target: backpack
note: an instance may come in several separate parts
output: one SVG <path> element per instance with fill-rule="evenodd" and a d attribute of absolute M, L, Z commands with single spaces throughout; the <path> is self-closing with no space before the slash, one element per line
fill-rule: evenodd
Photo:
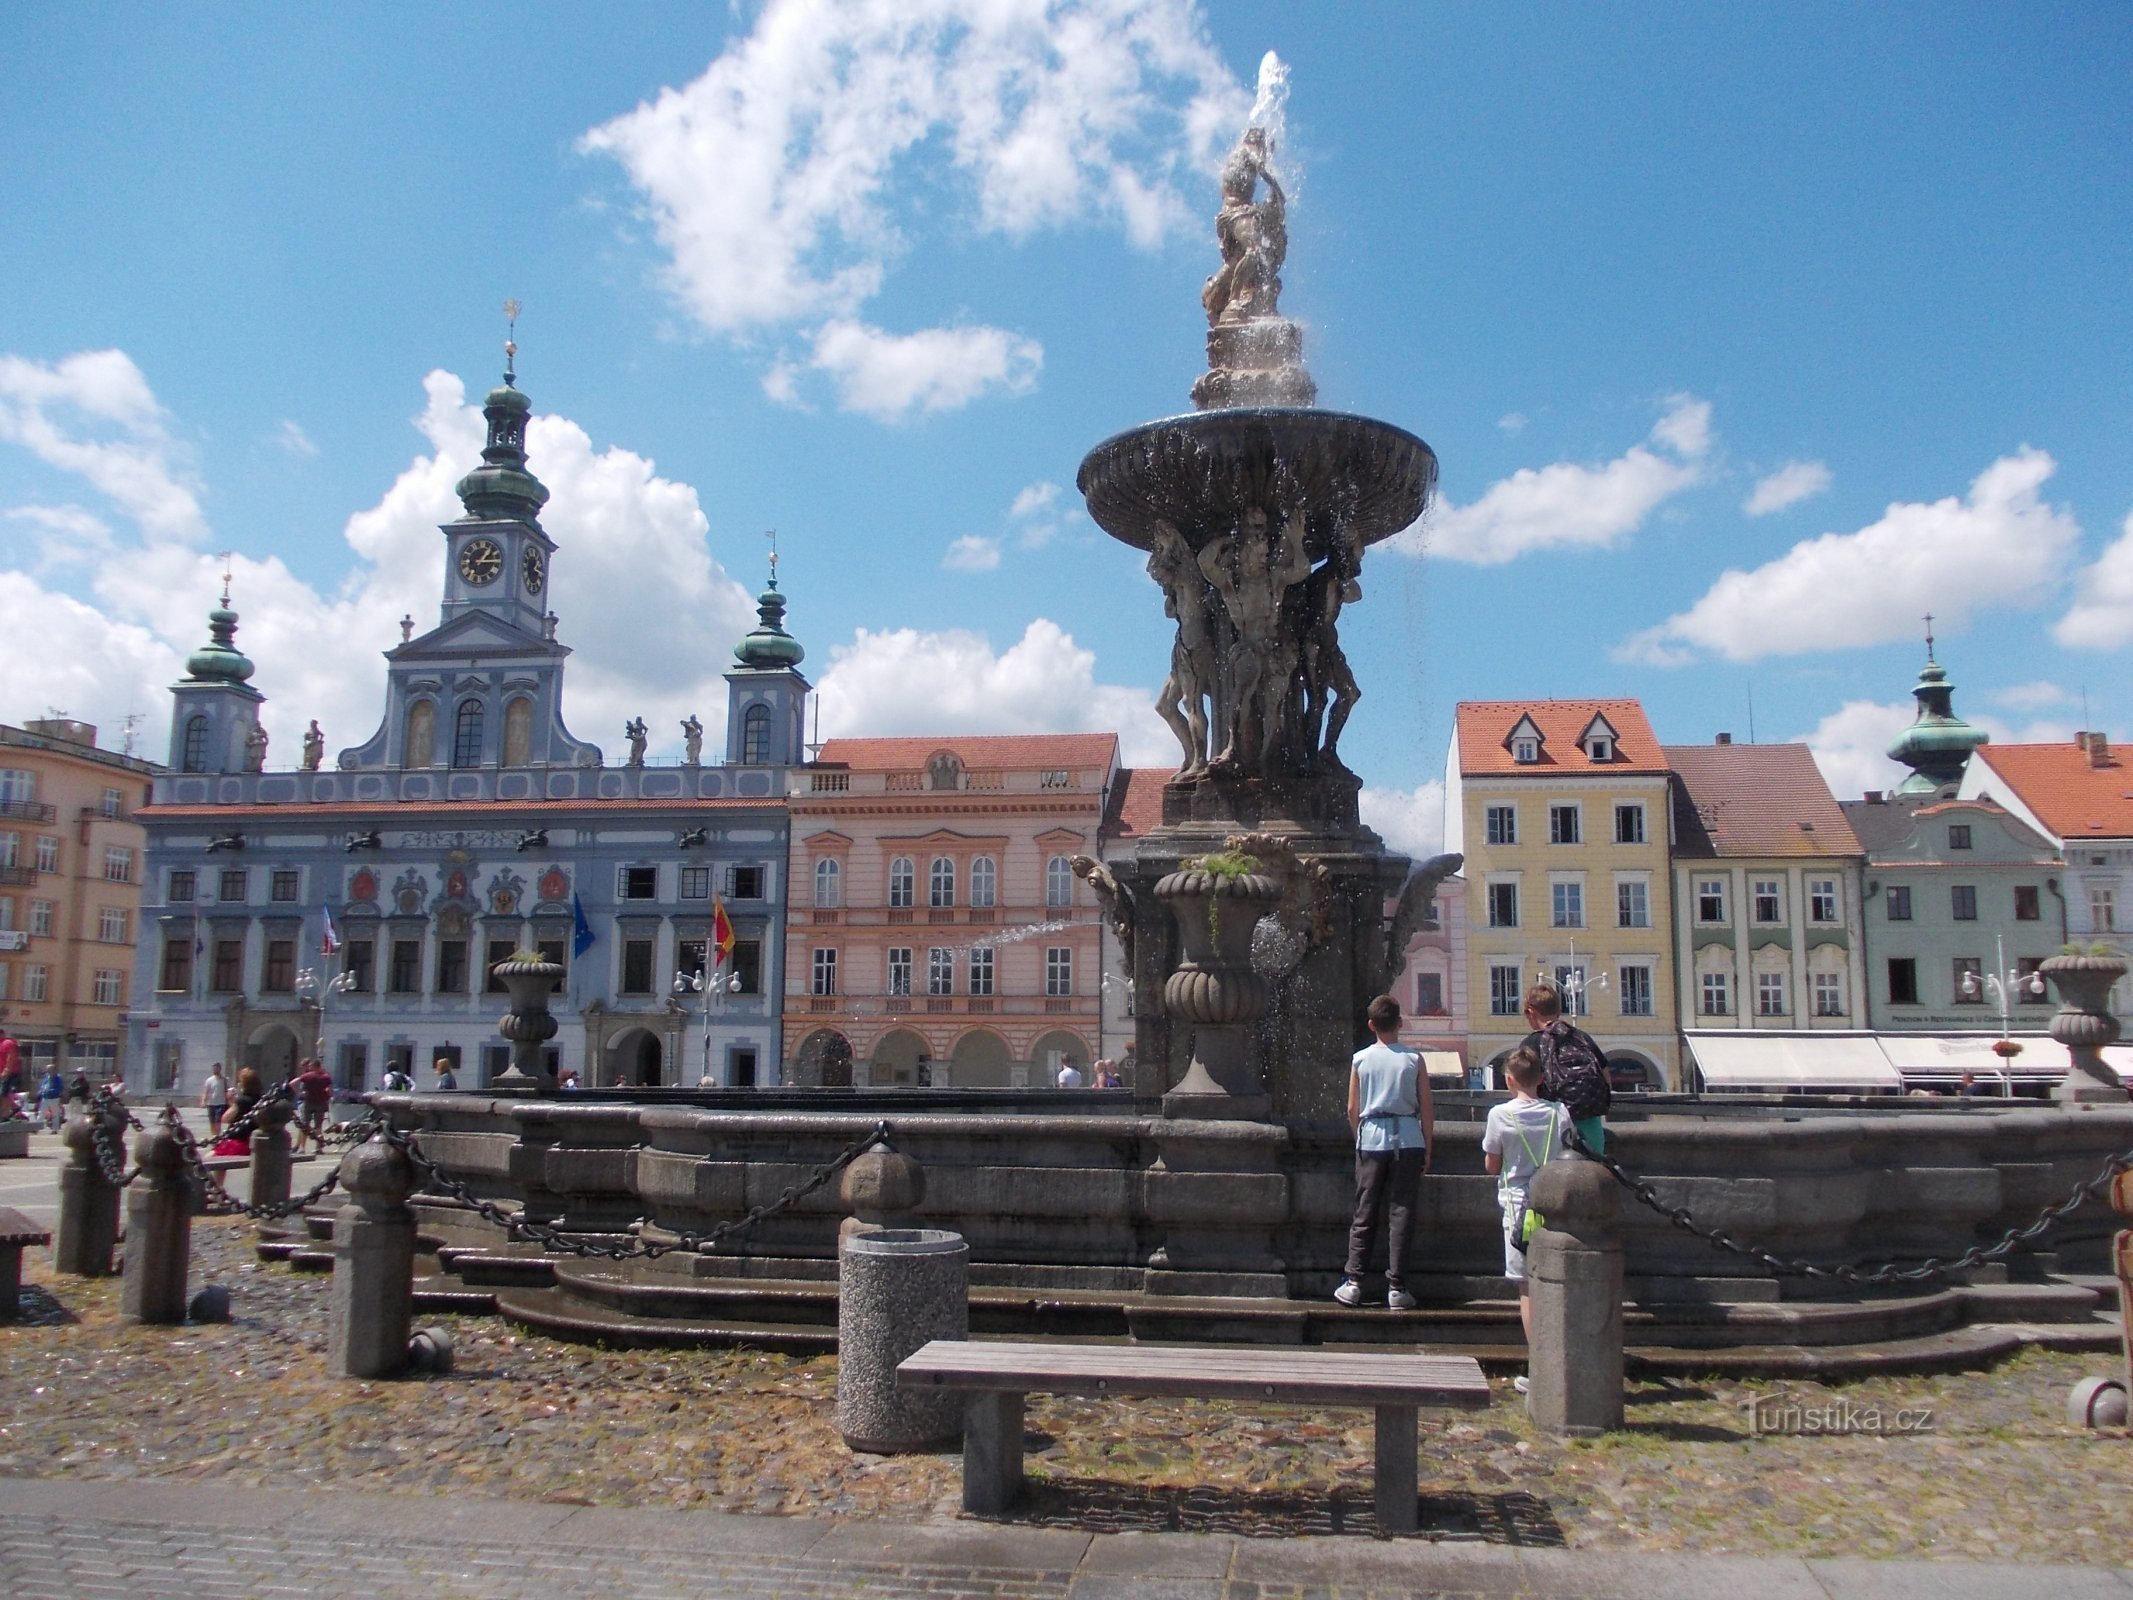
<path fill-rule="evenodd" d="M 1538 1048 L 1545 1075 L 1542 1096 L 1560 1102 L 1573 1119 L 1604 1116 L 1611 1107 L 1611 1088 L 1603 1055 L 1589 1036 L 1569 1025 L 1543 1030 Z"/>

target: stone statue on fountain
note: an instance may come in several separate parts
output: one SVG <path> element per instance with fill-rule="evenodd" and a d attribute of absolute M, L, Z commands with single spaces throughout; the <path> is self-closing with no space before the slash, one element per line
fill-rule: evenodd
<path fill-rule="evenodd" d="M 1183 756 L 1178 779 L 1196 778 L 1207 769 L 1210 722 L 1208 707 L 1213 701 L 1220 671 L 1210 615 L 1211 590 L 1188 546 L 1175 526 L 1161 521 L 1155 526 L 1147 570 L 1164 592 L 1164 611 L 1176 624 L 1169 675 L 1161 689 L 1155 709 L 1177 737 Z"/>
<path fill-rule="evenodd" d="M 1264 129 L 1249 128 L 1225 165 L 1222 177 L 1222 204 L 1214 225 L 1223 263 L 1203 287 L 1202 299 L 1211 327 L 1276 316 L 1281 285 L 1280 270 L 1286 255 L 1285 195 L 1269 168 L 1269 150 Z M 1262 181 L 1268 191 L 1264 200 L 1255 199 L 1255 191 Z"/>

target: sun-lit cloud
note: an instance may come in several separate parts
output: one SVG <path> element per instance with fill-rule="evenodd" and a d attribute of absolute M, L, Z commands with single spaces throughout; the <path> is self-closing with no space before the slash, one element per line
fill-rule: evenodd
<path fill-rule="evenodd" d="M 951 542 L 942 560 L 942 568 L 952 571 L 979 572 L 997 570 L 1001 561 L 1001 552 L 997 540 L 974 534 L 960 536 Z"/>
<path fill-rule="evenodd" d="M 80 352 L 48 365 L 12 354 L 0 355 L 0 442 L 18 444 L 55 469 L 77 475 L 108 497 L 150 537 L 194 541 L 204 538 L 207 526 L 188 454 L 167 430 L 165 413 L 139 368 L 122 350 Z"/>
<path fill-rule="evenodd" d="M 2071 691 L 2058 684 L 2042 680 L 2038 680 L 1991 691 L 1987 697 L 1992 703 L 2017 711 L 2037 710 L 2049 706 L 2070 704 L 2075 698 Z"/>
<path fill-rule="evenodd" d="M 852 320 L 838 319 L 826 324 L 816 333 L 810 367 L 829 375 L 843 408 L 886 422 L 904 421 L 914 414 L 959 408 L 986 392 L 1025 393 L 1033 388 L 1043 360 L 1042 347 L 1035 341 L 992 327 L 938 327 L 900 336 Z"/>
<path fill-rule="evenodd" d="M 2104 551 L 2100 559 L 2080 573 L 2074 583 L 2075 599 L 2053 629 L 2054 639 L 2070 648 L 2109 650 L 2122 648 L 2133 639 L 2133 514 L 2127 515 L 2120 534 Z"/>
<path fill-rule="evenodd" d="M 271 438 L 275 445 L 290 454 L 302 458 L 314 458 L 320 453 L 318 447 L 299 423 L 284 418 Z"/>
<path fill-rule="evenodd" d="M 1818 461 L 1790 461 L 1758 480 L 1742 509 L 1749 516 L 1769 515 L 1827 491 L 1832 481 L 1832 474 L 1826 465 Z"/>
<path fill-rule="evenodd" d="M 1363 822 L 1379 833 L 1389 847 L 1421 861 L 1442 851 L 1444 835 L 1444 787 L 1440 780 L 1427 780 L 1412 790 L 1364 786 L 1358 798 Z"/>

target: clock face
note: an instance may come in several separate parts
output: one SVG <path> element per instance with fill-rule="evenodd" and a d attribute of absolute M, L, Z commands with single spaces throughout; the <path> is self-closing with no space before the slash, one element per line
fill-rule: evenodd
<path fill-rule="evenodd" d="M 543 558 L 539 548 L 530 546 L 524 552 L 522 560 L 523 585 L 528 593 L 538 595 L 542 591 L 545 581 L 545 571 Z"/>
<path fill-rule="evenodd" d="M 495 581 L 503 569 L 503 550 L 494 540 L 479 537 L 465 545 L 461 550 L 458 562 L 458 573 L 470 585 L 484 586 Z"/>

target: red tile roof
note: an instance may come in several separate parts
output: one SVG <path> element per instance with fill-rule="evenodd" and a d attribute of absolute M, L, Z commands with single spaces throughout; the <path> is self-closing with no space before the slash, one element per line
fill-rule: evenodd
<path fill-rule="evenodd" d="M 1666 746 L 1661 751 L 1676 774 L 1676 854 L 1689 857 L 1841 857 L 1865 853 L 1805 743 Z"/>
<path fill-rule="evenodd" d="M 2071 741 L 2057 744 L 1985 745 L 1972 752 L 1971 761 L 1983 762 L 1993 776 L 2059 838 L 2066 841 L 2133 836 L 2133 769 L 2114 753 L 2105 755 L 2103 766 L 2093 765 L 2088 750 Z"/>
<path fill-rule="evenodd" d="M 947 750 L 956 755 L 967 769 L 1036 769 L 1096 766 L 1107 768 L 1116 763 L 1118 740 L 1114 733 L 1093 734 L 963 735 L 831 739 L 823 744 L 818 760 L 825 765 L 843 765 L 859 771 L 919 771 L 937 751 Z"/>
<path fill-rule="evenodd" d="M 1162 790 L 1176 774 L 1175 769 L 1121 769 L 1113 785 L 1110 803 L 1099 832 L 1107 839 L 1131 839 L 1145 834 L 1160 824 L 1162 816 Z"/>
<path fill-rule="evenodd" d="M 1640 703 L 1633 699 L 1590 699 L 1459 703 L 1456 722 L 1461 772 L 1466 775 L 1511 774 L 1551 777 L 1660 774 L 1667 770 L 1665 759 Z M 1603 716 L 1616 733 L 1616 760 L 1598 765 L 1587 757 L 1578 740 L 1596 716 Z M 1513 728 L 1530 716 L 1543 739 L 1539 762 L 1522 764 L 1515 761 L 1506 742 Z"/>

